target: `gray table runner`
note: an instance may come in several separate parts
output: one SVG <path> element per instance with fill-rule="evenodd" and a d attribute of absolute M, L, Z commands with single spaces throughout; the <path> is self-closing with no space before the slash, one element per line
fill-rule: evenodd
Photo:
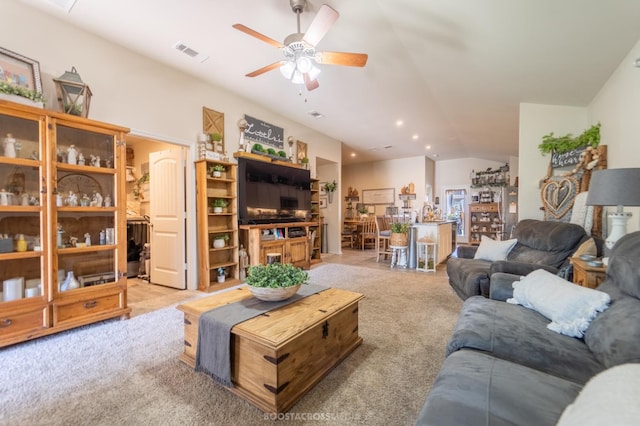
<path fill-rule="evenodd" d="M 198 339 L 196 354 L 196 371 L 201 371 L 210 375 L 218 382 L 228 387 L 232 387 L 231 376 L 231 328 L 237 324 L 267 312 L 289 304 L 308 296 L 329 289 L 322 286 L 310 284 L 302 285 L 297 293 L 287 300 L 276 302 L 265 302 L 253 297 L 212 309 L 201 314 L 199 318 Z"/>

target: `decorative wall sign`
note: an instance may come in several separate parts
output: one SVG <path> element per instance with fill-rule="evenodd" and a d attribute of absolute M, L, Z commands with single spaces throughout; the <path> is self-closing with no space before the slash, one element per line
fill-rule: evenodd
<path fill-rule="evenodd" d="M 579 180 L 572 176 L 558 177 L 555 176 L 548 179 L 542 188 L 541 195 L 543 206 L 545 213 L 545 220 L 549 220 L 548 215 L 555 219 L 559 219 L 566 215 L 571 209 L 573 205 L 579 189 Z"/>
<path fill-rule="evenodd" d="M 225 148 L 224 127 L 224 113 L 219 112 L 205 107 L 203 105 L 203 132 L 207 134 L 212 134 L 217 133 L 222 136 L 221 145 L 222 153 L 226 152 Z"/>
<path fill-rule="evenodd" d="M 580 156 L 586 148 L 584 145 L 583 147 L 579 147 L 567 152 L 561 154 L 553 153 L 551 157 L 551 167 L 556 168 L 575 165 L 581 162 Z"/>
<path fill-rule="evenodd" d="M 362 202 L 365 204 L 394 204 L 395 200 L 395 188 L 386 188 L 384 189 L 362 189 Z"/>
<path fill-rule="evenodd" d="M 256 143 L 265 144 L 276 148 L 282 150 L 284 146 L 284 133 L 283 128 L 278 127 L 245 114 L 245 119 L 248 124 L 245 130 L 245 139 Z"/>

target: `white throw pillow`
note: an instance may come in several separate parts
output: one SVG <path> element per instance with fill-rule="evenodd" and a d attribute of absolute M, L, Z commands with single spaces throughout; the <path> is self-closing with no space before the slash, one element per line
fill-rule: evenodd
<path fill-rule="evenodd" d="M 595 316 L 606 309 L 610 301 L 610 296 L 606 293 L 577 285 L 569 282 L 543 269 L 537 269 L 513 284 L 513 298 L 507 299 L 507 303 L 518 304 L 536 311 L 552 321 L 546 327 L 553 331 L 570 336 L 581 338 Z"/>
<path fill-rule="evenodd" d="M 474 259 L 480 259 L 490 261 L 506 260 L 508 254 L 518 241 L 514 239 L 502 241 L 497 241 L 483 235 L 481 238 L 481 242 L 474 256 Z"/>
<path fill-rule="evenodd" d="M 637 425 L 640 417 L 640 372 L 640 364 L 622 364 L 603 371 L 589 380 L 573 403 L 566 407 L 557 425 L 562 426 L 593 426 L 608 425 L 625 426 Z"/>

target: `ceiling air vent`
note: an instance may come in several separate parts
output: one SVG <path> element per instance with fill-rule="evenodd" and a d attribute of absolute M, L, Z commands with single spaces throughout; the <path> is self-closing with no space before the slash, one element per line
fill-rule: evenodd
<path fill-rule="evenodd" d="M 180 51 L 184 53 L 190 57 L 195 59 L 202 63 L 202 62 L 206 61 L 209 57 L 201 54 L 195 50 L 189 47 L 181 42 L 177 42 L 174 46 L 175 49 Z"/>
<path fill-rule="evenodd" d="M 324 117 L 324 115 L 316 111 L 313 110 L 308 112 L 308 114 L 314 118 L 319 119 Z"/>
<path fill-rule="evenodd" d="M 65 10 L 66 13 L 70 13 L 70 12 L 77 0 L 46 0 L 50 3 L 64 10 Z"/>

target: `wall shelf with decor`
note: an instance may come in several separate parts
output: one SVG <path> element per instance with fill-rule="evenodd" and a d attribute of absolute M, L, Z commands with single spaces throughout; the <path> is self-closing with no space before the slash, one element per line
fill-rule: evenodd
<path fill-rule="evenodd" d="M 238 263 L 239 246 L 238 241 L 237 194 L 236 182 L 237 178 L 237 164 L 223 161 L 202 159 L 195 162 L 196 172 L 197 241 L 198 251 L 198 289 L 202 291 L 213 291 L 235 285 L 240 283 Z M 219 213 L 215 208 L 216 200 L 222 200 L 221 205 L 226 204 Z M 224 281 L 219 281 L 219 270 L 224 271 Z M 221 168 L 225 169 L 214 177 L 213 171 Z"/>
<path fill-rule="evenodd" d="M 470 234 L 470 243 L 475 245 L 479 244 L 483 235 L 493 239 L 501 240 L 503 234 L 504 222 L 501 216 L 499 203 L 473 203 L 469 205 L 471 217 Z"/>
<path fill-rule="evenodd" d="M 0 239 L 0 280 L 5 288 L 0 303 L 0 347 L 115 317 L 127 318 L 131 310 L 127 307 L 126 278 L 126 228 L 124 139 L 129 130 L 122 127 L 7 102 L 0 101 L 0 126 L 15 151 L 5 149 L 0 157 L 0 176 L 9 180 L 0 201 L 0 235 L 9 237 Z"/>
<path fill-rule="evenodd" d="M 490 187 L 492 186 L 499 187 L 508 185 L 510 180 L 509 173 L 509 168 L 508 164 L 496 170 L 491 169 L 491 168 L 484 171 L 478 171 L 472 170 L 470 176 L 472 188 Z"/>

